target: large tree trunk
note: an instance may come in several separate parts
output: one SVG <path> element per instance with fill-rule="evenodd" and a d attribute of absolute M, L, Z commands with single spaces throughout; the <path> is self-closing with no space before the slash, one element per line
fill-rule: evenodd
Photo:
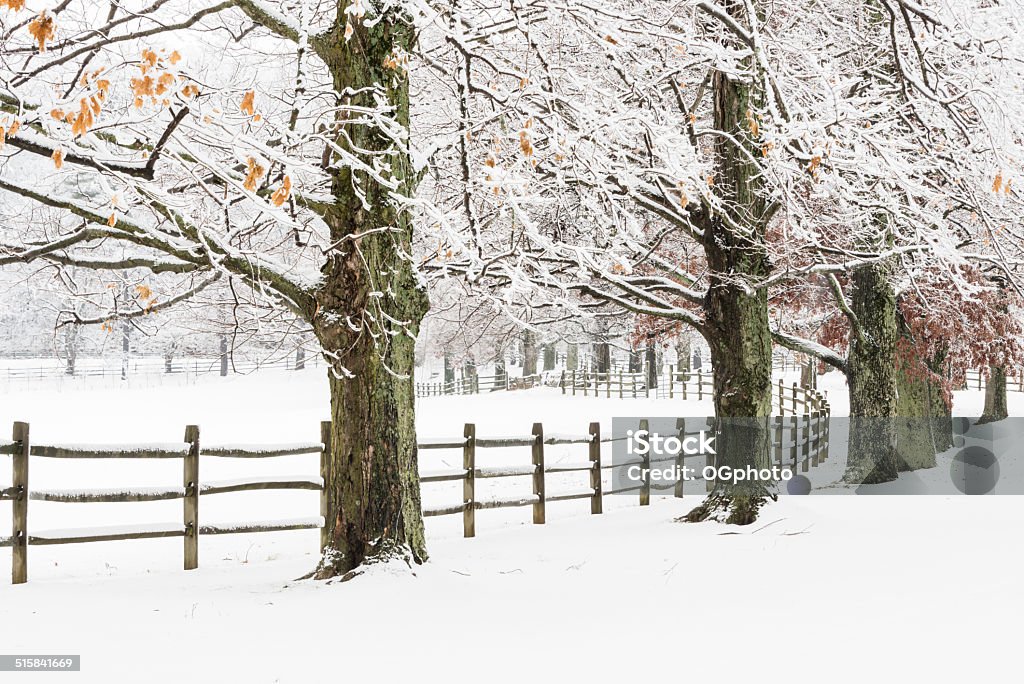
<path fill-rule="evenodd" d="M 324 216 L 336 245 L 324 267 L 322 284 L 315 294 L 314 330 L 328 360 L 331 395 L 332 434 L 325 485 L 328 507 L 325 535 L 327 546 L 315 575 L 320 579 L 346 574 L 366 562 L 399 557 L 420 563 L 427 558 L 420 502 L 414 410 L 414 339 L 427 306 L 427 297 L 416 281 L 410 259 L 413 227 L 407 214 L 398 211 L 388 189 L 346 165 L 339 165 L 333 179 L 334 203 Z M 337 91 L 353 93 L 346 98 L 351 106 L 376 109 L 381 96 L 394 108 L 396 123 L 407 129 L 409 121 L 408 78 L 404 71 L 390 69 L 391 56 L 413 51 L 415 36 L 399 6 L 377 9 L 386 16 L 352 22 L 353 34 L 347 41 L 343 36 L 348 0 L 341 0 L 328 63 Z M 373 165 L 387 158 L 401 195 L 412 195 L 416 183 L 408 153 L 376 127 L 339 119 L 345 130 L 336 143 L 358 156 L 374 155 Z"/>
<path fill-rule="evenodd" d="M 857 322 L 851 336 L 847 365 L 850 403 L 849 448 L 845 478 L 848 482 L 871 484 L 897 479 L 897 468 L 895 419 L 897 415 L 897 381 L 896 358 L 898 339 L 896 301 L 887 264 L 873 264 L 857 269 L 852 276 L 853 286 L 851 308 Z"/>
<path fill-rule="evenodd" d="M 985 400 L 983 413 L 978 422 L 983 423 L 999 421 L 1008 417 L 1007 398 L 1007 388 L 1006 377 L 1004 367 L 991 366 L 985 389 Z"/>
<path fill-rule="evenodd" d="M 704 246 L 710 273 L 709 290 L 704 302 L 705 336 L 710 347 L 714 378 L 714 404 L 721 432 L 716 439 L 717 465 L 738 469 L 770 467 L 771 442 L 767 421 L 771 411 L 771 389 L 772 351 L 766 291 L 763 287 L 752 294 L 738 281 L 745 280 L 749 286 L 765 278 L 771 272 L 765 244 L 768 216 L 763 175 L 757 163 L 756 140 L 750 138 L 748 116 L 763 109 L 760 88 L 718 71 L 713 77 L 714 99 L 714 129 L 731 134 L 746 150 L 722 136 L 715 136 L 717 169 L 715 185 L 731 213 L 732 222 L 742 227 L 739 231 L 717 214 L 709 216 L 704 227 Z M 753 523 L 761 506 L 772 496 L 773 484 L 758 480 L 749 480 L 739 483 L 718 482 L 705 501 L 686 516 L 687 521 L 714 519 L 737 524 Z M 728 5 L 732 15 L 740 14 L 738 2 Z"/>

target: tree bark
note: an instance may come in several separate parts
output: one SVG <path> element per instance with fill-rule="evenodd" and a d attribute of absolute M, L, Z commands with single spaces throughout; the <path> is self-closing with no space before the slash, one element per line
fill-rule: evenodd
<path fill-rule="evenodd" d="M 658 380 L 658 369 L 656 349 L 655 343 L 653 337 L 648 337 L 645 350 L 646 378 L 647 388 L 649 390 L 657 388 Z"/>
<path fill-rule="evenodd" d="M 677 340 L 676 348 L 677 352 L 677 370 L 683 372 L 688 372 L 691 368 L 691 341 L 688 335 Z"/>
<path fill-rule="evenodd" d="M 849 446 L 847 468 L 844 478 L 849 482 L 871 484 L 897 479 L 898 463 L 896 452 L 897 381 L 896 362 L 898 332 L 895 294 L 890 281 L 890 265 L 882 263 L 861 267 L 852 274 L 853 287 L 851 309 L 855 318 L 850 343 L 847 363 L 850 404 Z"/>
<path fill-rule="evenodd" d="M 771 442 L 768 423 L 771 407 L 772 350 L 766 290 L 742 287 L 762 280 L 771 272 L 765 241 L 769 217 L 763 174 L 755 160 L 759 156 L 748 119 L 752 112 L 763 111 L 763 95 L 757 78 L 747 82 L 718 71 L 713 75 L 714 129 L 731 134 L 736 143 L 723 136 L 715 136 L 716 170 L 714 184 L 731 214 L 731 223 L 740 226 L 739 231 L 719 214 L 707 215 L 704 222 L 704 246 L 710 274 L 709 292 L 704 301 L 705 335 L 710 348 L 714 382 L 714 404 L 720 432 L 716 439 L 717 465 L 737 469 L 770 467 Z M 684 518 L 689 521 L 714 519 L 736 524 L 752 524 L 763 504 L 774 495 L 772 484 L 757 480 L 749 480 L 738 483 L 717 482 L 706 500 Z M 739 2 L 727 5 L 731 14 L 740 14 Z"/>
<path fill-rule="evenodd" d="M 537 375 L 538 350 L 536 343 L 536 334 L 531 330 L 527 329 L 522 332 L 523 364 L 523 377 Z"/>
<path fill-rule="evenodd" d="M 610 347 L 609 343 L 605 341 L 601 341 L 595 345 L 595 371 L 602 374 L 610 372 L 611 368 L 611 362 Z"/>
<path fill-rule="evenodd" d="M 556 364 L 555 345 L 550 343 L 543 346 L 543 371 L 553 371 Z"/>
<path fill-rule="evenodd" d="M 388 188 L 341 163 L 333 173 L 333 203 L 324 213 L 336 250 L 330 251 L 314 301 L 313 328 L 328 361 L 331 396 L 332 435 L 325 482 L 329 512 L 326 522 L 327 547 L 315 573 L 316 578 L 346 577 L 361 564 L 398 557 L 417 563 L 427 559 L 420 500 L 414 410 L 415 336 L 427 307 L 427 297 L 415 278 L 411 261 L 412 224 L 408 215 L 398 210 Z M 346 92 L 349 105 L 377 109 L 379 97 L 385 99 L 399 125 L 409 130 L 409 84 L 406 72 L 387 68 L 394 55 L 413 51 L 416 31 L 398 5 L 375 9 L 384 14 L 352 22 L 353 33 L 347 41 L 343 36 L 348 0 L 340 1 L 328 62 L 337 92 Z M 344 132 L 335 142 L 354 155 L 390 161 L 390 173 L 402 195 L 412 196 L 417 182 L 408 153 L 379 128 L 338 116 Z"/>
<path fill-rule="evenodd" d="M 569 343 L 567 347 L 566 360 L 566 370 L 577 370 L 579 365 L 578 348 L 578 344 L 574 343 Z"/>
<path fill-rule="evenodd" d="M 978 422 L 978 424 L 999 421 L 1008 417 L 1008 405 L 1006 375 L 1003 367 L 991 366 L 985 389 L 985 400 L 983 413 Z"/>

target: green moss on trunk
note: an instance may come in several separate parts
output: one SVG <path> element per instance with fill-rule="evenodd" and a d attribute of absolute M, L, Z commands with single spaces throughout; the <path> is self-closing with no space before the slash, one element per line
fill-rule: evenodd
<path fill-rule="evenodd" d="M 328 545 L 316 574 L 322 579 L 345 573 L 366 562 L 399 556 L 418 562 L 427 559 L 419 494 L 414 411 L 414 338 L 427 307 L 426 295 L 416 281 L 411 262 L 412 225 L 408 216 L 397 209 L 388 188 L 333 156 L 333 203 L 324 213 L 335 248 L 328 255 L 311 318 L 315 332 L 329 362 L 333 430 L 326 487 L 329 505 L 326 526 Z M 396 51 L 412 51 L 415 31 L 398 8 L 386 8 L 382 17 L 369 15 L 354 23 L 351 38 L 344 39 L 347 0 L 339 2 L 337 28 L 320 48 L 327 58 L 337 91 L 345 94 L 343 104 L 376 109 L 381 99 L 389 105 L 397 125 L 409 130 L 409 86 L 407 73 L 386 66 Z M 368 163 L 388 165 L 386 170 L 402 195 L 413 195 L 416 183 L 408 152 L 379 128 L 350 120 L 341 112 L 337 123 L 342 130 L 335 143 Z"/>

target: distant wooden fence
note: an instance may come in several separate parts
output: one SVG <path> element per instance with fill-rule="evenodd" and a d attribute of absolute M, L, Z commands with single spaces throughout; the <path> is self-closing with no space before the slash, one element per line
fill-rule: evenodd
<path fill-rule="evenodd" d="M 648 471 L 652 464 L 673 462 L 681 468 L 687 458 L 705 458 L 704 466 L 716 466 L 715 455 L 682 454 L 653 458 L 649 455 L 613 464 L 602 463 L 601 444 L 626 438 L 602 437 L 600 423 L 592 422 L 586 435 L 545 434 L 542 423 L 534 423 L 531 435 L 495 438 L 477 438 L 475 424 L 466 424 L 462 440 L 440 439 L 419 442 L 419 450 L 462 450 L 463 467 L 443 470 L 421 470 L 421 484 L 460 481 L 464 484 L 462 502 L 446 506 L 423 508 L 424 517 L 462 514 L 464 537 L 475 537 L 475 514 L 476 510 L 532 506 L 534 525 L 546 522 L 546 503 L 578 499 L 589 499 L 591 514 L 602 514 L 604 495 L 637 492 L 640 505 L 649 505 L 652 490 L 673 490 L 674 497 L 683 498 L 684 482 L 652 483 Z M 830 415 L 827 405 L 816 400 L 806 402 L 808 412 L 800 415 L 770 417 L 773 446 L 773 464 L 805 472 L 828 459 L 830 438 Z M 483 478 L 531 477 L 532 492 L 515 496 L 481 500 L 477 498 L 476 481 Z M 477 461 L 478 449 L 520 447 L 530 449 L 530 463 L 525 465 L 479 466 Z M 642 478 L 638 484 L 605 491 L 602 482 L 602 471 L 640 465 Z M 587 445 L 587 460 L 548 464 L 544 458 L 547 445 Z M 548 493 L 546 474 L 589 473 L 589 486 Z M 682 417 L 675 422 L 679 440 L 698 435 L 707 425 L 688 426 Z M 706 479 L 705 491 L 712 491 L 715 479 Z M 638 429 L 648 429 L 649 420 L 640 420 Z"/>
<path fill-rule="evenodd" d="M 966 373 L 966 389 L 971 389 L 984 390 L 986 387 L 986 381 L 985 372 L 978 370 L 968 370 Z M 1014 374 L 1008 371 L 1006 374 L 1006 387 L 1007 391 L 1024 392 L 1024 372 L 1018 372 Z"/>

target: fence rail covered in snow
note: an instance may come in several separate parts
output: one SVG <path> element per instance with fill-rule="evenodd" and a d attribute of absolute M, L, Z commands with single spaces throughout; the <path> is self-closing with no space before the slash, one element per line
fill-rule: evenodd
<path fill-rule="evenodd" d="M 261 445 L 201 446 L 199 426 L 187 426 L 183 442 L 128 444 L 32 444 L 28 423 L 15 422 L 12 441 L 0 441 L 0 454 L 12 455 L 12 486 L 0 490 L 0 500 L 13 503 L 12 536 L 0 538 L 0 547 L 12 547 L 12 583 L 25 583 L 28 576 L 28 547 L 33 546 L 176 537 L 183 538 L 184 569 L 197 569 L 200 536 L 321 529 L 321 548 L 326 544 L 324 520 L 327 510 L 325 487 L 331 429 L 330 422 L 322 422 L 320 442 Z M 422 510 L 425 517 L 463 514 L 463 536 L 475 537 L 475 515 L 478 510 L 531 506 L 534 524 L 545 523 L 547 502 L 589 499 L 591 514 L 602 513 L 604 495 L 637 492 L 640 505 L 649 505 L 652 490 L 673 489 L 675 497 L 683 497 L 683 484 L 652 483 L 648 473 L 638 484 L 605 491 L 601 474 L 619 468 L 639 464 L 642 473 L 654 463 L 674 461 L 681 467 L 688 454 L 654 459 L 648 455 L 622 463 L 602 463 L 601 445 L 615 440 L 602 436 L 600 423 L 592 422 L 586 434 L 545 434 L 542 423 L 535 423 L 530 435 L 477 437 L 475 424 L 466 424 L 462 438 L 423 439 L 418 442 L 419 451 L 462 450 L 462 467 L 439 470 L 421 469 L 420 483 L 463 482 L 462 502 Z M 66 459 L 181 459 L 183 471 L 181 486 L 89 489 L 29 489 L 29 464 L 32 457 Z M 830 409 L 824 397 L 815 390 L 796 386 L 786 387 L 780 382 L 774 404 L 781 414 L 772 417 L 773 459 L 778 465 L 807 470 L 828 458 Z M 85 503 L 142 502 L 183 499 L 182 522 L 28 532 L 28 501 Z M 226 525 L 200 524 L 198 503 L 201 496 L 259 490 L 311 490 L 320 492 L 320 516 L 291 519 L 258 521 Z M 279 458 L 306 454 L 320 454 L 320 477 L 256 478 L 200 482 L 198 458 Z M 486 500 L 477 497 L 477 479 L 531 477 L 531 492 Z M 477 465 L 478 450 L 529 447 L 530 461 L 521 465 Z M 545 463 L 546 446 L 586 445 L 586 455 L 577 461 Z M 588 484 L 563 491 L 548 491 L 547 474 L 588 473 Z M 681 440 L 707 428 L 703 424 L 694 429 L 679 418 L 675 427 Z M 707 455 L 705 465 L 714 466 L 714 456 Z M 641 420 L 638 428 L 646 429 L 648 420 Z M 709 492 L 715 482 L 708 480 L 706 487 Z"/>

